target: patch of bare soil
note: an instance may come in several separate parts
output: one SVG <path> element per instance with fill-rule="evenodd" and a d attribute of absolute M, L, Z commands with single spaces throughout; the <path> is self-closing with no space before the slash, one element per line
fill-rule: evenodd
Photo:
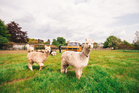
<path fill-rule="evenodd" d="M 27 50 L 0 50 L 0 54 L 15 54 L 18 53 L 16 54 L 21 53 L 28 53 Z"/>
<path fill-rule="evenodd" d="M 4 84 L 3 85 L 9 84 L 9 85 L 14 83 L 23 81 L 31 79 L 35 77 L 35 75 L 32 77 L 23 78 L 11 81 Z M 2 86 L 1 84 L 0 86 Z"/>

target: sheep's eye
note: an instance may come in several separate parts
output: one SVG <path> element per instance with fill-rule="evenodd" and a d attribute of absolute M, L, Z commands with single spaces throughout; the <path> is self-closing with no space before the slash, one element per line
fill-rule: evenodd
<path fill-rule="evenodd" d="M 87 42 L 86 44 L 88 44 Z"/>

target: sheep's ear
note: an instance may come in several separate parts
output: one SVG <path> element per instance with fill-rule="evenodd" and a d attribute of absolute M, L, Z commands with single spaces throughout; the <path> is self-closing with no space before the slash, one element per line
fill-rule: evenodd
<path fill-rule="evenodd" d="M 85 41 L 87 41 L 87 38 L 85 38 Z"/>

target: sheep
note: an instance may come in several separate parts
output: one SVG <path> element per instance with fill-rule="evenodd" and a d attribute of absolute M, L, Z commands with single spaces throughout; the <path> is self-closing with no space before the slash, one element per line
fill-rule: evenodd
<path fill-rule="evenodd" d="M 48 58 L 49 54 L 51 50 L 50 45 L 49 47 L 45 46 L 45 50 L 44 53 L 38 52 L 32 52 L 28 53 L 27 58 L 28 62 L 29 62 L 28 66 L 31 71 L 33 71 L 33 70 L 32 66 L 35 61 L 40 67 L 39 71 L 40 69 L 41 71 L 43 66 L 44 66 L 43 62 L 45 62 Z"/>
<path fill-rule="evenodd" d="M 56 56 L 56 51 L 52 51 L 52 49 L 50 53 L 52 56 Z"/>
<path fill-rule="evenodd" d="M 53 56 L 56 56 L 56 51 L 54 51 L 50 54 Z"/>
<path fill-rule="evenodd" d="M 89 56 L 91 49 L 92 51 L 93 45 L 93 40 L 89 40 L 85 39 L 85 44 L 83 49 L 82 52 L 76 52 L 70 51 L 66 51 L 62 54 L 61 59 L 61 73 L 67 73 L 67 69 L 69 65 L 73 66 L 75 68 L 76 76 L 79 80 L 82 74 L 82 71 L 83 67 L 87 66 L 89 60 Z"/>
<path fill-rule="evenodd" d="M 34 47 L 29 46 L 29 44 L 26 44 L 27 49 L 28 53 L 29 53 L 34 51 Z"/>

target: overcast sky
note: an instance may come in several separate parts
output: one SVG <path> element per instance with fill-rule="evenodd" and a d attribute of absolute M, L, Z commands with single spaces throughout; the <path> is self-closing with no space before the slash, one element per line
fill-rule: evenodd
<path fill-rule="evenodd" d="M 58 37 L 63 37 L 67 40 L 77 40 L 81 42 L 85 42 L 85 38 L 91 39 L 94 39 L 95 42 L 104 42 L 109 35 L 113 35 L 117 37 L 127 41 L 131 43 L 134 39 L 136 30 L 139 30 L 139 0 L 0 0 L 0 19 L 4 21 L 5 23 L 6 24 L 12 22 L 10 21 L 14 21 L 17 23 L 21 26 L 23 31 L 27 31 L 29 38 L 41 39 L 45 40 L 45 41 L 49 39 L 52 41 L 52 40 L 57 38 Z"/>

